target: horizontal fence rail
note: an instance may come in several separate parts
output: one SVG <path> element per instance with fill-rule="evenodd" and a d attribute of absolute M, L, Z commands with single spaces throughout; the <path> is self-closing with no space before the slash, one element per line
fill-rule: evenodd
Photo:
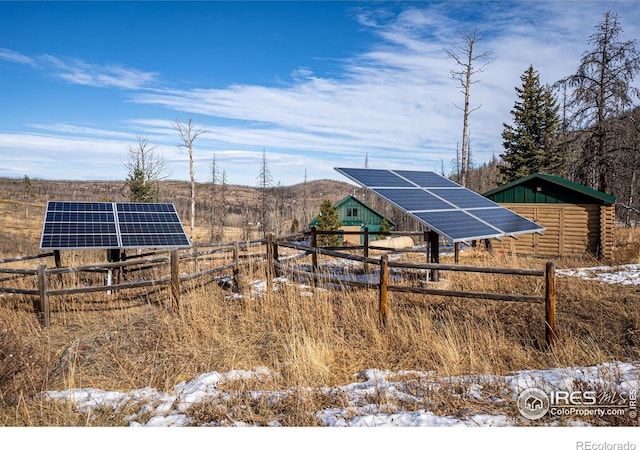
<path fill-rule="evenodd" d="M 46 264 L 39 264 L 37 270 L 29 269 L 0 267 L 0 274 L 6 274 L 0 280 L 0 293 L 25 295 L 38 297 L 34 304 L 38 318 L 42 326 L 50 326 L 50 314 L 49 297 L 61 296 L 103 292 L 109 293 L 130 289 L 154 287 L 169 287 L 173 309 L 180 309 L 181 282 L 201 281 L 203 285 L 210 282 L 211 275 L 228 272 L 234 279 L 232 284 L 235 289 L 244 289 L 242 272 L 245 266 L 261 264 L 265 259 L 265 252 L 257 252 L 247 253 L 253 248 L 263 246 L 265 241 L 252 241 L 221 244 L 213 246 L 192 246 L 187 253 L 180 254 L 178 250 L 169 251 L 165 250 L 148 252 L 135 255 L 125 255 L 124 260 L 104 263 L 78 266 L 48 268 Z M 53 288 L 50 279 L 62 280 L 62 275 L 83 274 L 108 274 L 107 282 L 99 285 L 77 286 L 66 288 Z M 1 259 L 0 263 L 10 263 L 54 257 L 57 266 L 61 258 L 53 252 L 21 257 Z M 204 262 L 225 259 L 231 261 L 215 267 L 208 267 L 182 273 L 180 267 Z M 169 267 L 169 275 L 159 277 L 152 275 L 150 279 L 126 280 L 131 274 L 155 271 Z M 26 279 L 34 276 L 33 289 L 7 286 L 6 282 Z"/>
<path fill-rule="evenodd" d="M 247 265 L 265 273 L 268 290 L 272 289 L 272 279 L 285 273 L 311 282 L 315 286 L 322 285 L 346 288 L 377 289 L 379 298 L 379 315 L 382 326 L 386 325 L 389 311 L 388 292 L 514 302 L 545 303 L 545 341 L 549 347 L 556 340 L 555 315 L 555 264 L 549 261 L 544 269 L 532 269 L 501 267 L 488 267 L 430 262 L 424 263 L 389 261 L 389 254 L 424 251 L 429 259 L 429 252 L 434 251 L 432 239 L 424 250 L 408 249 L 394 249 L 375 245 L 375 241 L 368 242 L 368 230 L 331 232 L 312 229 L 309 233 L 300 233 L 276 239 L 271 235 L 260 241 L 208 244 L 196 244 L 182 252 L 162 250 L 124 256 L 123 260 L 99 264 L 49 268 L 44 264 L 39 264 L 37 270 L 0 267 L 0 283 L 33 277 L 33 289 L 0 285 L 0 293 L 37 296 L 39 300 L 34 302 L 40 322 L 43 326 L 50 326 L 49 297 L 100 292 L 109 293 L 129 289 L 155 287 L 169 287 L 172 309 L 181 309 L 180 293 L 184 282 L 207 284 L 215 274 L 230 273 L 234 291 L 246 290 L 245 274 Z M 544 295 L 517 294 L 500 292 L 482 292 L 441 289 L 428 283 L 424 286 L 397 284 L 394 276 L 414 270 L 431 274 L 449 271 L 456 272 L 535 277 L 544 278 Z M 366 280 L 349 278 L 350 273 L 341 277 L 320 269 L 319 256 L 353 262 Z M 70 287 L 52 287 L 51 277 L 60 285 L 63 274 L 108 274 L 107 284 Z M 322 247 L 317 245 L 317 235 L 364 234 L 364 246 Z M 22 257 L 1 259 L 0 264 L 54 257 L 57 267 L 60 263 L 60 254 L 55 252 Z M 145 272 L 165 270 L 165 275 L 154 274 L 148 279 L 140 279 Z M 299 263 L 307 258 L 311 258 L 308 271 Z M 427 243 L 427 232 L 402 233 L 400 234 L 424 236 Z M 376 258 L 368 256 L 370 249 L 384 254 Z M 134 274 L 141 274 L 138 280 L 127 280 Z M 223 263 L 211 267 L 217 261 Z M 188 273 L 182 273 L 188 267 Z"/>
<path fill-rule="evenodd" d="M 349 247 L 338 250 L 334 248 L 324 248 L 280 239 L 267 239 L 267 252 L 274 253 L 272 258 L 267 257 L 267 261 L 273 260 L 273 266 L 270 270 L 274 273 L 285 273 L 313 281 L 315 286 L 319 281 L 331 285 L 352 286 L 379 290 L 379 313 L 381 324 L 386 325 L 388 314 L 388 292 L 411 293 L 436 296 L 544 304 L 545 308 L 544 330 L 546 345 L 551 346 L 556 340 L 555 313 L 556 294 L 555 289 L 555 264 L 549 261 L 543 269 L 534 269 L 503 267 L 488 267 L 453 264 L 400 262 L 389 261 L 387 253 L 394 253 L 393 249 L 378 247 L 377 249 L 388 252 L 378 259 L 369 257 L 367 250 L 373 246 Z M 441 272 L 445 271 L 535 277 L 544 279 L 544 295 L 538 295 L 450 290 L 433 287 L 409 286 L 390 283 L 390 269 L 432 271 Z M 378 282 L 342 279 L 321 271 L 317 259 L 318 255 L 322 255 L 362 263 L 364 274 L 369 273 L 369 265 L 378 268 Z M 311 256 L 310 270 L 301 270 L 282 263 L 277 257 L 279 253 L 278 247 L 293 249 L 302 252 L 296 258 Z M 355 233 L 361 232 L 333 232 L 312 230 L 310 239 L 312 243 L 317 241 L 314 235 L 319 234 L 325 235 Z M 350 253 L 354 251 L 362 251 L 362 256 Z"/>

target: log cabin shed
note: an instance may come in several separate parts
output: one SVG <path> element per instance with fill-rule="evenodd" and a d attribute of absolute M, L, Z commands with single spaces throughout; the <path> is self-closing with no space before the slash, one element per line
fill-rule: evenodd
<path fill-rule="evenodd" d="M 531 234 L 493 244 L 494 248 L 514 253 L 544 256 L 591 255 L 608 261 L 613 257 L 613 233 L 615 225 L 615 197 L 605 193 L 557 176 L 541 173 L 535 173 L 484 193 L 485 197 L 547 228 L 543 235 Z"/>
<path fill-rule="evenodd" d="M 353 195 L 349 195 L 333 205 L 338 208 L 338 218 L 343 225 L 340 229 L 344 231 L 362 231 L 365 227 L 368 228 L 370 234 L 375 234 L 380 231 L 383 220 L 386 220 L 392 229 L 396 224 L 390 219 L 385 217 L 363 202 Z M 353 235 L 345 235 L 342 242 L 354 245 L 363 245 L 363 236 Z M 317 216 L 309 224 L 310 227 L 318 226 Z"/>

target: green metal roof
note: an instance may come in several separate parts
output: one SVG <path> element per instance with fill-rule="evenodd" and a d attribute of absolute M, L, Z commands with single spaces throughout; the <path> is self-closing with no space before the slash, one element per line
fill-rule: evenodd
<path fill-rule="evenodd" d="M 379 213 L 366 204 L 361 201 L 353 195 L 348 195 L 333 205 L 338 208 L 340 221 L 346 226 L 361 225 L 368 226 L 371 230 L 373 226 L 379 228 L 379 224 L 385 218 L 391 227 L 397 226 L 393 221 Z M 345 209 L 352 205 L 356 205 L 362 208 L 362 212 L 356 217 L 350 218 L 346 216 Z M 309 226 L 317 226 L 318 222 L 318 218 L 317 216 L 309 222 Z"/>
<path fill-rule="evenodd" d="M 615 203 L 616 197 L 555 175 L 540 173 L 535 173 L 483 193 L 484 196 L 498 203 L 575 203 L 611 205 Z"/>

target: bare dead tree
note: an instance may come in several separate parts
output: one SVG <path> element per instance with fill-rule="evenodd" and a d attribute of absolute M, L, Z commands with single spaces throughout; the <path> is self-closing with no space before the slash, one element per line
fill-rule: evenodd
<path fill-rule="evenodd" d="M 640 53 L 636 48 L 636 40 L 621 41 L 622 29 L 618 16 L 615 12 L 607 11 L 589 39 L 592 49 L 584 53 L 576 73 L 557 82 L 557 86 L 567 86 L 574 90 L 569 106 L 573 112 L 572 121 L 576 128 L 589 130 L 583 153 L 578 160 L 578 181 L 598 190 L 608 191 L 615 177 L 613 167 L 617 150 L 613 144 L 617 136 L 617 128 L 611 127 L 612 119 L 630 111 L 634 99 L 640 98 L 640 90 L 633 85 L 633 80 L 640 71 Z"/>
<path fill-rule="evenodd" d="M 221 237 L 216 234 L 216 207 L 219 203 L 219 195 L 220 193 L 218 187 L 219 173 L 216 161 L 216 156 L 214 152 L 211 167 L 211 202 L 212 206 L 211 210 L 210 229 L 210 238 L 212 242 L 214 242 Z"/>
<path fill-rule="evenodd" d="M 258 178 L 260 193 L 261 204 L 260 208 L 261 228 L 264 236 L 270 228 L 267 223 L 268 219 L 269 190 L 273 185 L 273 178 L 268 168 L 266 156 L 266 151 L 263 149 L 262 161 Z"/>
<path fill-rule="evenodd" d="M 190 229 L 190 240 L 193 240 L 193 236 L 195 224 L 195 177 L 193 165 L 193 143 L 198 136 L 207 132 L 205 128 L 196 127 L 191 117 L 186 124 L 177 119 L 173 124 L 173 128 L 177 131 L 183 143 L 177 145 L 180 147 L 188 148 L 190 167 L 191 195 Z"/>
<path fill-rule="evenodd" d="M 306 227 L 310 220 L 309 207 L 309 200 L 308 183 L 307 172 L 306 168 L 304 173 L 303 192 L 303 201 L 302 210 L 304 226 Z"/>
<path fill-rule="evenodd" d="M 462 186 L 466 186 L 469 165 L 468 156 L 468 129 L 469 115 L 481 107 L 481 105 L 472 109 L 470 107 L 470 95 L 471 85 L 478 81 L 473 81 L 473 76 L 484 71 L 484 67 L 492 61 L 493 50 L 489 50 L 479 54 L 474 54 L 475 46 L 485 37 L 475 29 L 470 32 L 463 32 L 459 42 L 455 44 L 455 50 L 446 50 L 447 56 L 455 61 L 457 68 L 451 71 L 451 78 L 458 81 L 462 92 L 464 95 L 464 104 L 463 108 L 459 108 L 463 111 L 463 131 L 461 152 L 460 183 Z"/>
<path fill-rule="evenodd" d="M 227 176 L 226 171 L 223 168 L 220 181 L 220 202 L 219 209 L 220 239 L 224 239 L 224 228 L 226 220 L 227 202 Z"/>

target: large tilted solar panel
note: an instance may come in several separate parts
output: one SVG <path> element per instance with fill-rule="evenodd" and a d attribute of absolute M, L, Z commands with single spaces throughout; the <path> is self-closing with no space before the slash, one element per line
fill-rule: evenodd
<path fill-rule="evenodd" d="M 77 249 L 156 248 L 170 248 L 189 247 L 190 244 L 173 204 L 164 203 L 141 204 L 133 203 L 81 202 L 49 201 L 46 208 L 40 244 L 40 249 Z"/>
<path fill-rule="evenodd" d="M 414 217 L 425 225 L 450 241 L 457 242 L 515 235 L 524 233 L 543 232 L 543 227 L 460 185 L 434 172 L 406 170 L 394 170 L 343 168 L 334 169 Z"/>

